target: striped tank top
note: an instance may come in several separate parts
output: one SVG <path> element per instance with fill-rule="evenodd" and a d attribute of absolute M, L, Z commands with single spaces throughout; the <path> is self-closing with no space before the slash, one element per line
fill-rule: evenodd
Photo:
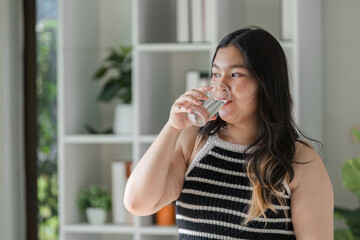
<path fill-rule="evenodd" d="M 184 183 L 183 189 L 176 203 L 176 219 L 179 231 L 179 240 L 186 240 L 223 239 L 229 240 L 242 239 L 280 240 L 285 239 L 287 240 L 295 239 L 291 218 L 290 203 L 290 190 L 285 181 L 284 184 L 285 192 L 281 197 L 285 198 L 286 206 L 281 206 L 275 199 L 273 203 L 277 213 L 269 210 L 266 213 L 267 218 L 259 217 L 250 222 L 246 226 L 241 224 L 247 215 L 247 211 L 250 203 L 252 192 L 252 188 L 244 167 L 245 161 L 245 146 L 224 141 L 216 134 L 209 137 L 205 145 L 198 153 L 187 170 Z M 283 210 L 287 211 L 287 218 Z"/>

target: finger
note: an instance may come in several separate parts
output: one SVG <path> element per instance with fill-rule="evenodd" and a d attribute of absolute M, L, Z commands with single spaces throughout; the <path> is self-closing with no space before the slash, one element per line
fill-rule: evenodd
<path fill-rule="evenodd" d="M 213 87 L 211 86 L 202 86 L 204 87 L 200 87 L 195 89 L 193 89 L 189 91 L 199 92 L 204 94 L 209 91 L 213 89 Z"/>
<path fill-rule="evenodd" d="M 179 104 L 173 106 L 173 111 L 175 114 L 178 113 L 189 113 L 193 111 L 191 109 Z"/>
<path fill-rule="evenodd" d="M 197 90 L 203 92 L 207 92 L 211 90 L 212 89 L 214 88 L 211 86 L 204 86 L 200 87 L 194 90 Z"/>
<path fill-rule="evenodd" d="M 193 89 L 188 91 L 181 96 L 185 96 L 190 95 L 196 97 L 197 99 L 206 100 L 208 99 L 208 97 L 206 93 L 207 92 L 210 90 L 207 88 L 206 87 L 206 91 L 201 91 L 198 89 Z"/>
<path fill-rule="evenodd" d="M 181 96 L 177 99 L 175 103 L 182 105 L 190 105 L 192 104 L 201 105 L 202 103 L 200 99 L 202 99 L 198 96 L 196 96 L 189 93 L 190 94 L 185 94 Z"/>

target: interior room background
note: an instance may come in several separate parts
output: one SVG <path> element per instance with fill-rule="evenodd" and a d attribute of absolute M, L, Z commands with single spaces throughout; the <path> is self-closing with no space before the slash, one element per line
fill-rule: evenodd
<path fill-rule="evenodd" d="M 352 138 L 351 129 L 355 127 L 360 129 L 360 47 L 360 2 L 356 0 L 322 0 L 320 9 L 321 17 L 321 67 L 322 86 L 321 90 L 322 98 L 322 133 L 320 137 L 324 147 L 321 153 L 334 187 L 336 205 L 352 208 L 358 207 L 359 199 L 342 186 L 341 167 L 348 158 L 360 156 L 360 145 Z M 18 26 L 21 19 L 21 5 L 19 0 L 1 0 L 0 5 L 0 197 L 0 239 L 25 239 L 24 176 L 22 122 L 22 96 L 22 73 L 18 69 L 21 65 L 22 28 Z M 111 0 L 103 1 L 89 0 L 93 2 L 99 2 L 99 9 L 96 10 L 99 17 L 97 28 L 99 40 L 103 46 L 116 46 L 120 43 L 125 44 L 131 44 L 132 38 L 131 26 L 132 16 L 130 9 L 131 0 Z M 335 227 L 342 227 L 345 223 L 335 220 Z M 122 31 L 114 31 L 115 27 Z M 304 88 L 302 91 L 312 91 Z"/>

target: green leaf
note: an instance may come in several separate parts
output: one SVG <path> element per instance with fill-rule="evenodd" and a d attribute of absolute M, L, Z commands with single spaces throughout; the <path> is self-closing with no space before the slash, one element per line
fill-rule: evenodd
<path fill-rule="evenodd" d="M 339 207 L 335 206 L 334 209 L 334 217 L 338 219 L 345 219 L 344 215 L 345 217 L 345 215 L 350 213 L 352 211 L 341 207 Z"/>
<path fill-rule="evenodd" d="M 95 74 L 94 78 L 104 78 L 106 73 L 109 71 L 111 71 L 118 74 L 115 76 L 105 80 L 106 84 L 100 92 L 98 96 L 98 100 L 102 101 L 107 102 L 115 98 L 119 98 L 126 103 L 130 103 L 132 97 L 131 92 L 132 70 L 131 72 L 132 53 L 131 55 L 132 47 L 130 46 L 125 46 L 121 45 L 117 48 L 111 48 L 108 56 L 103 60 L 102 65 Z"/>
<path fill-rule="evenodd" d="M 130 52 L 131 54 L 132 47 L 130 46 L 126 46 L 120 45 L 119 48 L 123 55 L 123 56 L 127 56 L 131 55 Z"/>
<path fill-rule="evenodd" d="M 110 79 L 105 85 L 100 94 L 98 97 L 98 99 L 102 101 L 107 102 L 113 99 L 116 95 L 118 91 L 122 88 L 122 84 L 116 79 Z"/>
<path fill-rule="evenodd" d="M 345 163 L 342 168 L 342 172 L 343 184 L 346 188 L 360 196 L 360 158 L 354 158 L 352 159 L 348 159 Z"/>
<path fill-rule="evenodd" d="M 360 140 L 360 131 L 356 129 L 353 129 L 352 132 L 357 139 L 359 142 Z"/>
<path fill-rule="evenodd" d="M 334 233 L 334 240 L 354 240 L 354 238 L 350 230 L 344 229 L 338 229 L 340 230 L 335 230 Z"/>
<path fill-rule="evenodd" d="M 123 90 L 121 94 L 119 94 L 119 98 L 122 99 L 125 104 L 131 103 L 132 96 L 131 94 L 131 90 L 132 89 L 128 88 L 124 91 Z"/>
<path fill-rule="evenodd" d="M 346 221 L 349 227 L 352 232 L 355 239 L 360 239 L 360 208 L 357 208 L 350 213 L 345 215 Z"/>
<path fill-rule="evenodd" d="M 95 72 L 94 77 L 95 79 L 99 79 L 101 78 L 107 73 L 108 69 L 107 67 L 101 67 Z"/>
<path fill-rule="evenodd" d="M 344 219 L 351 232 L 354 237 L 354 239 L 359 239 L 360 237 L 360 208 L 358 208 L 354 210 L 350 210 L 338 207 L 335 207 L 334 211 L 335 213 L 335 217 L 339 218 Z"/>
<path fill-rule="evenodd" d="M 129 87 L 131 86 L 131 79 L 132 81 L 131 71 L 129 72 L 124 72 L 120 77 L 119 81 L 122 82 L 123 85 Z"/>
<path fill-rule="evenodd" d="M 356 208 L 358 209 L 353 210 L 346 214 L 345 213 L 346 220 L 356 223 L 360 225 L 360 208 Z M 360 231 L 360 228 L 359 229 Z"/>
<path fill-rule="evenodd" d="M 121 54 L 116 51 L 116 49 L 112 49 L 110 54 L 106 59 L 106 61 L 116 63 L 118 65 L 122 63 L 124 58 Z"/>
<path fill-rule="evenodd" d="M 112 206 L 111 194 L 108 191 L 101 187 L 95 185 L 91 185 L 86 189 L 81 192 L 78 196 L 77 200 L 78 206 L 80 210 L 85 211 L 87 207 L 92 207 L 101 208 L 105 210 L 111 210 Z"/>

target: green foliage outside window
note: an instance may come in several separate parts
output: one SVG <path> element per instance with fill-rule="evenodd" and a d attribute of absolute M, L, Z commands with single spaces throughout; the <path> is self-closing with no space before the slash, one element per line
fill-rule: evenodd
<path fill-rule="evenodd" d="M 37 175 L 38 201 L 38 235 L 40 240 L 54 240 L 58 239 L 58 205 L 57 201 L 58 193 L 57 160 L 57 125 L 56 88 L 56 48 L 57 20 L 42 20 L 36 25 L 37 39 L 37 80 L 36 78 L 37 92 L 37 154 L 38 158 L 37 163 L 38 177 Z"/>

